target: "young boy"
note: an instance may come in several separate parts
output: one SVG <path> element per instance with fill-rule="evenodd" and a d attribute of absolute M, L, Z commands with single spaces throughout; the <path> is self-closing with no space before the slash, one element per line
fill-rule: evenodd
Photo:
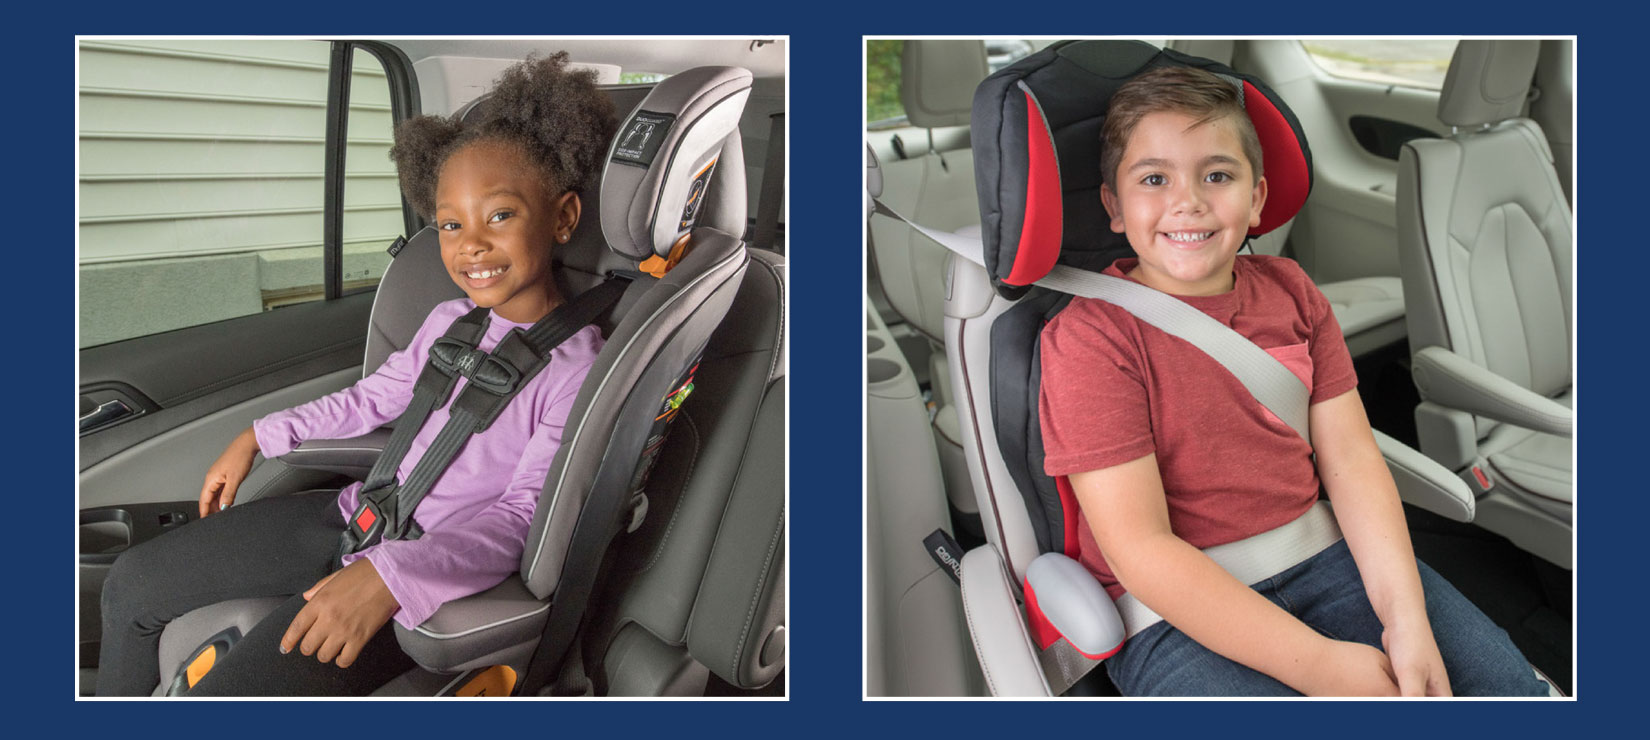
<path fill-rule="evenodd" d="M 1508 636 L 1413 554 L 1396 488 L 1370 432 L 1348 351 L 1329 304 L 1294 261 L 1266 256 L 1236 256 L 1250 228 L 1258 224 L 1267 193 L 1259 141 L 1234 85 L 1200 69 L 1165 68 L 1143 73 L 1114 94 L 1102 133 L 1102 198 L 1113 231 L 1125 234 L 1139 258 L 1120 259 L 1105 271 L 1175 296 L 1230 326 L 1277 358 L 1310 390 L 1310 443 L 1270 413 L 1214 358 L 1106 303 L 1077 297 L 1042 332 L 1041 417 L 1048 475 L 1068 475 L 1080 505 L 1080 558 L 1115 598 L 1127 591 L 1164 620 L 1136 634 L 1105 665 L 1124 695 L 1512 695 L 1547 695 Z M 1345 540 L 1253 587 L 1240 583 L 1200 549 L 1246 538 L 1293 521 L 1315 504 L 1322 483 Z"/>

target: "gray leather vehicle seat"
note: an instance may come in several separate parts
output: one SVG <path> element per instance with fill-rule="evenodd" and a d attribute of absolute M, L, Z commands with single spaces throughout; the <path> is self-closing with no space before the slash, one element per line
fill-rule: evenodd
<path fill-rule="evenodd" d="M 1405 335 L 1403 281 L 1397 276 L 1374 276 L 1334 282 L 1318 283 L 1318 287 L 1330 303 L 1352 356 L 1358 357 L 1404 339 Z M 1234 42 L 1226 39 L 1177 39 L 1168 43 L 1168 48 L 1231 65 L 1234 53 Z M 1293 224 L 1293 219 L 1272 231 L 1250 240 L 1253 253 L 1279 256 L 1284 255 L 1287 238 Z"/>
<path fill-rule="evenodd" d="M 881 157 L 885 189 L 880 199 L 901 213 L 926 226 L 943 231 L 976 230 L 979 222 L 972 149 L 965 144 L 975 86 L 988 74 L 986 50 L 981 40 L 905 40 L 901 61 L 901 99 L 910 125 L 926 129 L 927 140 L 906 143 L 909 151 L 922 152 L 905 158 Z M 913 368 L 927 371 L 935 407 L 933 433 L 951 506 L 964 514 L 977 514 L 949 384 L 943 337 L 947 250 L 899 221 L 877 214 L 870 220 L 871 255 L 889 303 L 900 316 L 927 341 L 926 367 Z M 946 146 L 947 140 L 962 138 L 962 147 Z M 921 365 L 925 359 L 915 356 L 911 362 Z M 935 129 L 948 129 L 937 140 Z"/>
<path fill-rule="evenodd" d="M 1405 144 L 1401 152 L 1398 207 L 1400 243 L 1414 375 L 1423 402 L 1415 412 L 1422 452 L 1462 475 L 1479 495 L 1476 522 L 1528 551 L 1567 569 L 1572 565 L 1573 481 L 1572 477 L 1573 217 L 1555 172 L 1548 140 L 1536 123 L 1522 117 L 1541 42 L 1463 40 L 1455 52 L 1440 96 L 1439 117 L 1457 133 L 1446 139 L 1418 139 Z"/>
<path fill-rule="evenodd" d="M 609 161 L 598 196 L 586 193 L 585 216 L 570 242 L 558 250 L 557 281 L 564 295 L 575 295 L 598 284 L 610 270 L 633 270 L 642 258 L 668 254 L 680 237 L 691 245 L 679 263 L 664 278 L 637 278 L 611 315 L 598 320 L 609 339 L 571 411 L 567 438 L 553 462 L 528 537 L 520 574 L 482 593 L 446 604 L 416 630 L 395 627 L 402 648 L 424 668 L 404 676 L 378 692 L 386 694 L 433 693 L 455 672 L 504 663 L 521 674 L 536 645 L 557 590 L 581 514 L 594 495 L 627 495 L 659 404 L 701 354 L 713 365 L 719 352 L 710 338 L 739 293 L 750 259 L 738 235 L 746 228 L 743 158 L 737 125 L 752 80 L 749 71 L 713 66 L 679 73 L 654 88 L 620 87 L 609 89 L 619 110 L 630 112 L 620 133 L 634 124 L 640 111 L 676 117 L 662 128 L 663 143 L 649 161 Z M 427 229 L 408 242 L 381 283 L 374 308 L 364 373 L 406 341 L 430 307 L 457 294 L 439 263 L 435 234 Z M 274 605 L 267 599 L 224 603 L 190 613 L 171 624 L 162 639 L 162 676 L 167 678 L 193 647 L 228 623 L 255 619 Z M 339 444 L 302 447 L 284 460 L 304 465 L 306 455 L 330 465 L 340 462 Z M 670 448 L 698 444 L 674 427 L 651 480 L 671 479 Z M 700 390 L 684 408 L 713 401 L 724 391 L 711 385 Z M 695 183 L 707 171 L 716 176 L 708 190 L 695 190 Z M 738 582 L 738 567 L 706 577 Z M 781 570 L 776 567 L 760 585 L 771 591 Z M 706 639 L 719 646 L 727 637 L 709 628 Z M 371 449 L 374 441 L 363 437 L 353 446 Z M 721 547 L 739 551 L 744 542 L 729 542 Z M 782 466 L 783 455 L 770 455 L 773 466 Z M 776 622 L 770 608 L 761 626 Z M 765 534 L 759 541 L 765 549 L 773 539 Z M 724 489 L 734 487 L 731 478 L 721 478 Z"/>

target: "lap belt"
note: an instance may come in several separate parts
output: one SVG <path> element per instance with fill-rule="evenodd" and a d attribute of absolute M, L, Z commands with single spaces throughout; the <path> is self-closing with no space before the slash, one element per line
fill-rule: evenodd
<path fill-rule="evenodd" d="M 455 321 L 431 347 L 429 359 L 415 383 L 413 397 L 362 487 L 359 505 L 340 539 L 340 556 L 356 553 L 385 539 L 417 539 L 423 532 L 412 516 L 417 506 L 472 435 L 486 430 L 520 390 L 548 364 L 552 350 L 617 303 L 632 278 L 616 272 L 603 283 L 560 306 L 525 331 L 511 330 L 489 354 L 475 348 L 487 326 L 489 309 L 478 307 Z M 470 382 L 452 403 L 449 419 L 403 483 L 395 480 L 399 465 L 431 413 L 445 403 L 461 375 Z"/>
<path fill-rule="evenodd" d="M 1203 552 L 1242 583 L 1252 586 L 1301 563 L 1341 540 L 1342 535 L 1329 504 L 1320 500 L 1295 520 L 1276 528 L 1241 540 L 1205 548 Z M 1125 626 L 1127 637 L 1131 637 L 1163 619 L 1128 592 L 1114 601 Z"/>

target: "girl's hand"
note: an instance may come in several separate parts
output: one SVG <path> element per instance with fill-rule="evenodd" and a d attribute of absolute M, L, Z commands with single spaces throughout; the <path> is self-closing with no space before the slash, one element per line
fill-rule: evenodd
<path fill-rule="evenodd" d="M 1399 696 L 1399 690 L 1392 664 L 1383 652 L 1363 643 L 1333 640 L 1327 640 L 1317 660 L 1309 684 L 1298 689 L 1309 696 Z"/>
<path fill-rule="evenodd" d="M 305 656 L 315 656 L 322 664 L 336 660 L 338 668 L 346 668 L 352 664 L 365 646 L 400 607 L 369 559 L 363 558 L 320 580 L 304 594 L 307 603 L 294 618 L 279 645 L 283 655 L 298 647 Z"/>
<path fill-rule="evenodd" d="M 1452 696 L 1449 680 L 1433 635 L 1428 624 L 1424 620 L 1418 625 L 1385 629 L 1382 635 L 1383 648 L 1390 659 L 1402 696 Z"/>
<path fill-rule="evenodd" d="M 235 499 L 238 488 L 248 474 L 259 449 L 253 429 L 249 427 L 235 438 L 207 471 L 199 499 L 199 515 L 203 518 L 230 506 Z"/>

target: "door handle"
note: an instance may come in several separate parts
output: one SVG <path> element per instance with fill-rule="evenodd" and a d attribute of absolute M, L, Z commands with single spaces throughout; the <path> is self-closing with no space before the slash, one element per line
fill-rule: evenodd
<path fill-rule="evenodd" d="M 103 403 L 79 416 L 78 428 L 81 433 L 100 427 L 132 414 L 132 409 L 125 403 L 118 399 Z M 87 406 L 83 398 L 82 410 Z"/>

